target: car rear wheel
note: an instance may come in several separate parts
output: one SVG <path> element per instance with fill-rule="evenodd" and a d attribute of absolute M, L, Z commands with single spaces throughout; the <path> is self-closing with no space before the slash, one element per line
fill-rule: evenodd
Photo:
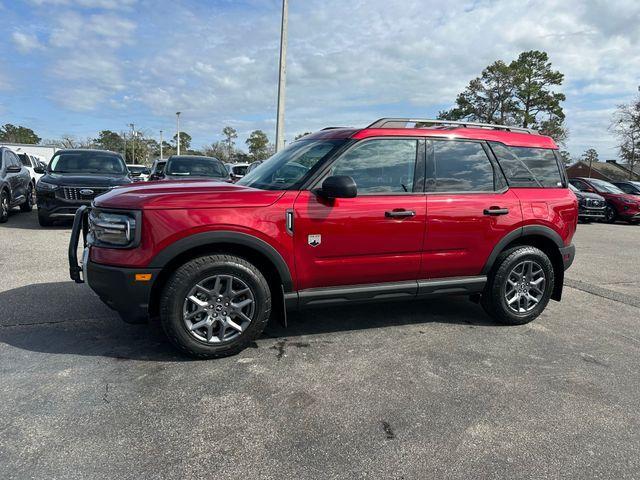
<path fill-rule="evenodd" d="M 512 325 L 519 325 L 527 323 L 539 316 L 549 302 L 554 286 L 555 277 L 552 263 L 546 254 L 537 248 L 529 246 L 521 246 L 509 250 L 500 255 L 496 262 L 496 266 L 489 278 L 481 299 L 481 303 L 486 312 L 501 323 Z"/>
<path fill-rule="evenodd" d="M 30 183 L 28 189 L 26 199 L 24 203 L 20 205 L 20 208 L 22 212 L 31 212 L 33 208 L 34 203 L 34 197 L 35 191 L 33 187 L 33 184 Z"/>
<path fill-rule="evenodd" d="M 617 218 L 617 213 L 614 207 L 613 206 L 608 204 L 605 209 L 605 213 L 604 220 L 607 223 L 615 223 L 615 222 Z"/>
<path fill-rule="evenodd" d="M 0 223 L 4 223 L 7 222 L 10 208 L 9 203 L 9 197 L 8 193 L 3 189 L 0 193 Z"/>
<path fill-rule="evenodd" d="M 160 316 L 162 327 L 172 343 L 185 354 L 197 358 L 216 358 L 235 354 L 239 352 L 260 336 L 268 321 L 271 311 L 271 294 L 267 281 L 258 268 L 243 258 L 227 255 L 210 255 L 193 259 L 180 267 L 172 274 L 164 288 L 160 306 Z"/>

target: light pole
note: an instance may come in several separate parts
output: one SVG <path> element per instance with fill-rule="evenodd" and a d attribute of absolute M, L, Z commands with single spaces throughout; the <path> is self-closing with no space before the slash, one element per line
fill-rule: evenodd
<path fill-rule="evenodd" d="M 179 121 L 181 112 L 176 112 L 176 124 L 177 134 L 176 138 L 177 150 L 177 155 L 180 155 L 180 126 Z"/>
<path fill-rule="evenodd" d="M 135 156 L 135 127 L 134 123 L 132 123 L 128 126 L 130 126 L 132 130 L 131 140 L 132 138 L 132 163 L 134 164 L 136 163 Z"/>
<path fill-rule="evenodd" d="M 276 153 L 284 148 L 284 129 L 285 107 L 286 73 L 286 56 L 287 42 L 288 20 L 288 0 L 283 0 L 282 7 L 281 39 L 280 46 L 279 73 L 277 112 L 276 137 Z"/>
<path fill-rule="evenodd" d="M 160 130 L 160 160 L 163 160 L 163 130 Z"/>

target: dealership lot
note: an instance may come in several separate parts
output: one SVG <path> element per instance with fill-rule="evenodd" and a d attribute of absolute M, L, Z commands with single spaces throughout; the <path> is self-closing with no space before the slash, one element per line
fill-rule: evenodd
<path fill-rule="evenodd" d="M 640 248 L 640 226 L 581 224 L 575 239 L 578 257 L 569 272 L 563 303 L 554 303 L 533 323 L 519 327 L 497 326 L 477 306 L 459 297 L 407 304 L 397 303 L 316 310 L 289 315 L 289 329 L 273 323 L 254 347 L 237 356 L 213 361 L 191 361 L 177 355 L 156 328 L 123 324 L 87 287 L 68 281 L 66 255 L 69 227 L 39 228 L 34 213 L 13 215 L 0 229 L 0 469 L 3 478 L 84 478 L 101 473 L 111 478 L 461 478 L 484 477 L 521 478 L 634 478 L 640 470 L 640 330 Z"/>

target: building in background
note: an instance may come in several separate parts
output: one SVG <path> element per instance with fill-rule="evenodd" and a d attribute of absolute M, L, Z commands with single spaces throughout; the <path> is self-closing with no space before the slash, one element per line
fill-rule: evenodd
<path fill-rule="evenodd" d="M 577 177 L 593 178 L 608 181 L 618 181 L 625 180 L 640 181 L 640 174 L 631 171 L 625 164 L 621 164 L 614 160 L 608 160 L 605 162 L 593 162 L 590 167 L 589 162 L 579 161 L 567 167 L 567 174 L 570 178 Z"/>
<path fill-rule="evenodd" d="M 17 153 L 25 153 L 43 158 L 45 159 L 47 163 L 50 161 L 53 155 L 59 148 L 54 146 L 46 145 L 21 144 L 13 143 L 0 143 L 0 146 L 4 146 L 9 148 Z"/>

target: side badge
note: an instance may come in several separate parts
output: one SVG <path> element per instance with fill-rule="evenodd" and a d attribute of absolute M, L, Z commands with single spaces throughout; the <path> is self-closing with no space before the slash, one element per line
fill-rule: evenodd
<path fill-rule="evenodd" d="M 308 235 L 308 244 L 313 247 L 318 247 L 321 243 L 321 235 L 319 234 L 315 234 L 311 235 Z"/>

